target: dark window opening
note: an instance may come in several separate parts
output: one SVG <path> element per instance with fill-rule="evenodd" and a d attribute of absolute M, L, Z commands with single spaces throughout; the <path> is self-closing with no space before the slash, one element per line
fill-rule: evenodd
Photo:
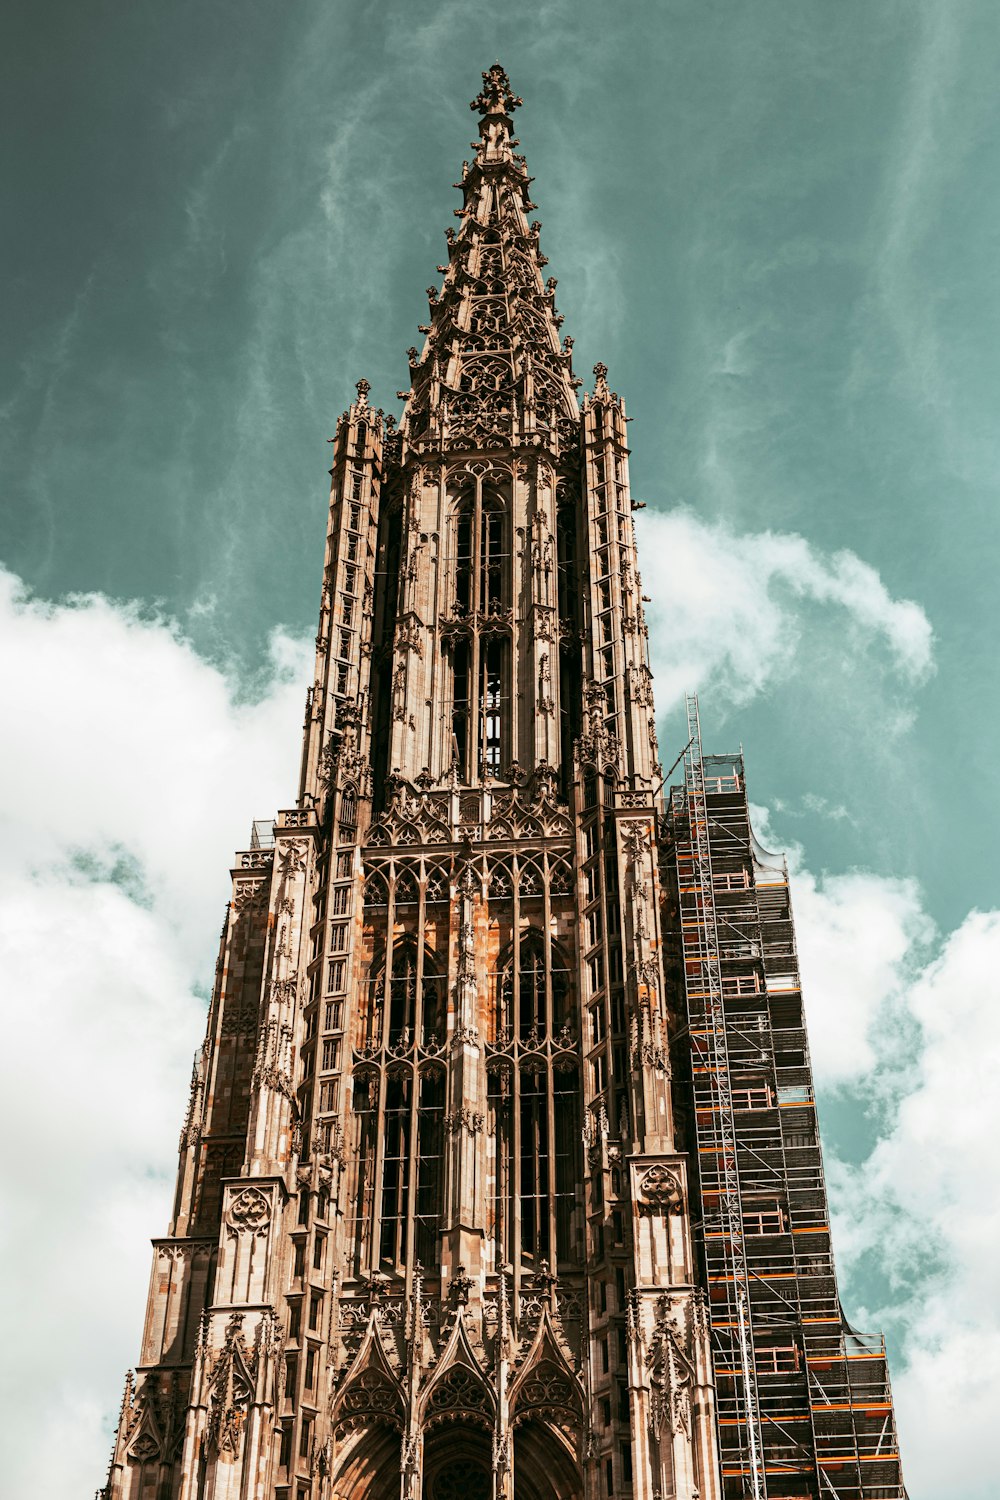
<path fill-rule="evenodd" d="M 501 641 L 491 641 L 485 648 L 482 658 L 480 699 L 482 707 L 482 759 L 484 770 L 495 775 L 499 774 L 502 756 L 504 647 Z"/>
<path fill-rule="evenodd" d="M 482 520 L 480 551 L 480 608 L 487 612 L 503 603 L 503 516 L 499 510 L 484 510 Z"/>
<path fill-rule="evenodd" d="M 443 1174 L 443 1128 L 445 1097 L 445 1075 L 441 1072 L 421 1078 L 419 1089 L 418 1142 L 418 1167 L 416 1201 L 415 1249 L 416 1259 L 426 1267 L 438 1264 L 438 1238 L 442 1200 Z"/>
<path fill-rule="evenodd" d="M 455 595 L 456 613 L 467 615 L 473 610 L 472 579 L 472 557 L 473 517 L 471 509 L 467 507 L 459 515 L 456 530 L 456 564 Z"/>
<path fill-rule="evenodd" d="M 579 1113 L 579 1077 L 576 1070 L 554 1073 L 555 1193 L 556 1240 L 557 1262 L 576 1258 L 580 1248 L 574 1244 L 573 1221 L 578 1186 L 582 1179 L 581 1132 Z"/>
<path fill-rule="evenodd" d="M 374 1077 L 354 1079 L 353 1109 L 357 1122 L 357 1182 L 355 1200 L 354 1251 L 354 1275 L 358 1274 L 366 1266 L 374 1203 L 375 1152 L 377 1131 L 377 1085 Z"/>
<path fill-rule="evenodd" d="M 550 1258 L 549 1208 L 548 1090 L 546 1073 L 522 1074 L 520 1093 L 520 1147 L 522 1254 L 536 1262 Z"/>
<path fill-rule="evenodd" d="M 372 675 L 373 692 L 372 719 L 372 759 L 374 812 L 378 812 L 384 807 L 389 767 L 388 763 L 391 725 L 392 665 L 390 660 L 382 663 Z"/>
<path fill-rule="evenodd" d="M 393 1266 L 406 1264 L 406 1226 L 409 1204 L 409 1155 L 411 1116 L 411 1082 L 409 1078 L 391 1077 L 386 1080 L 384 1119 L 384 1151 L 381 1208 L 380 1260 Z"/>
<path fill-rule="evenodd" d="M 381 608 L 376 607 L 376 616 L 378 627 L 376 638 L 380 646 L 388 645 L 393 639 L 397 616 L 402 547 L 402 508 L 398 505 L 391 509 L 386 518 L 378 580 L 382 591 Z"/>
<path fill-rule="evenodd" d="M 452 676 L 453 680 L 452 703 L 452 717 L 453 759 L 464 774 L 468 773 L 469 708 L 469 681 L 470 649 L 468 641 L 459 641 L 454 644 L 452 655 Z"/>

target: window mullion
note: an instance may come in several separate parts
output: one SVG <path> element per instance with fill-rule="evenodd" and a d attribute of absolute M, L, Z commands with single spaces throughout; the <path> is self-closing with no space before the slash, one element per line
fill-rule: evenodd
<path fill-rule="evenodd" d="M 551 1032 L 546 1051 L 546 1091 L 544 1103 L 545 1124 L 547 1135 L 548 1165 L 547 1189 L 544 1206 L 549 1219 L 548 1256 L 553 1272 L 558 1269 L 557 1214 L 557 1192 L 556 1169 L 555 1116 L 554 1106 L 555 1098 L 553 1068 L 551 1052 Z"/>
<path fill-rule="evenodd" d="M 376 1271 L 380 1259 L 382 1235 L 382 1196 L 386 1135 L 387 1080 L 384 1065 L 379 1068 L 377 1103 L 377 1125 L 375 1139 L 375 1150 L 372 1177 L 372 1205 L 370 1219 L 371 1225 L 368 1252 L 368 1270 Z"/>
<path fill-rule="evenodd" d="M 481 755 L 481 722 L 482 710 L 481 706 L 480 659 L 481 657 L 479 629 L 473 628 L 470 639 L 469 699 L 467 724 L 468 744 L 468 756 L 467 775 L 470 783 L 478 779 Z M 480 701 L 474 706 L 472 699 L 474 693 Z"/>

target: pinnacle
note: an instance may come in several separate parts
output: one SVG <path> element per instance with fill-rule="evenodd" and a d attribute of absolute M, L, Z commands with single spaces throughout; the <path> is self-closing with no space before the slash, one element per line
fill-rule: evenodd
<path fill-rule="evenodd" d="M 506 114 L 523 104 L 523 100 L 513 93 L 507 73 L 497 60 L 488 71 L 482 73 L 483 87 L 480 93 L 470 104 L 470 109 L 474 111 L 478 110 L 481 115 Z"/>
<path fill-rule="evenodd" d="M 529 178 L 524 157 L 514 154 L 509 111 L 521 104 L 499 62 L 483 75 L 483 90 L 471 106 L 482 115 L 475 159 L 463 169 L 461 229 L 448 232 L 449 255 L 440 290 L 428 287 L 429 321 L 419 329 L 427 335 L 423 351 L 409 350 L 411 385 L 404 424 L 411 439 L 445 437 L 450 446 L 478 447 L 529 432 L 551 437 L 560 423 L 577 421 L 576 381 L 571 368 L 572 341 L 561 343 L 554 299 L 555 280 L 542 281 L 546 259 L 539 248 L 541 221 L 528 218 L 535 206 L 529 195 Z"/>

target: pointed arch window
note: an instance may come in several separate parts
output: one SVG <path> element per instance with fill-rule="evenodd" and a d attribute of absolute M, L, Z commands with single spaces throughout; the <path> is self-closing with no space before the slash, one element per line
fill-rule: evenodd
<path fill-rule="evenodd" d="M 482 766 L 486 773 L 499 777 L 503 751 L 504 689 L 506 643 L 502 639 L 493 638 L 486 643 L 481 653 L 481 670 L 480 695 L 481 713 L 480 736 Z"/>
<path fill-rule="evenodd" d="M 411 1075 L 395 1074 L 386 1079 L 383 1112 L 383 1156 L 379 1258 L 382 1263 L 405 1264 L 410 1177 L 410 1142 L 413 1123 L 413 1089 Z"/>
<path fill-rule="evenodd" d="M 469 626 L 451 642 L 451 758 L 468 781 L 478 775 L 498 777 L 505 759 L 509 756 L 510 646 L 497 619 L 508 603 L 511 589 L 509 574 L 508 519 L 502 496 L 478 486 L 459 500 L 453 519 L 453 614 Z"/>
<path fill-rule="evenodd" d="M 497 501 L 493 500 L 484 504 L 480 528 L 480 548 L 479 553 L 480 575 L 480 608 L 487 613 L 502 606 L 504 594 L 504 518 Z"/>
<path fill-rule="evenodd" d="M 550 1036 L 556 1037 L 567 1022 L 567 998 L 569 971 L 563 956 L 555 944 L 547 945 L 542 933 L 532 929 L 523 935 L 518 944 L 517 959 L 510 953 L 502 966 L 497 1014 L 498 1039 L 515 1037 L 521 1043 L 544 1040 Z M 546 949 L 548 945 L 549 972 L 546 968 Z"/>
<path fill-rule="evenodd" d="M 408 1264 L 412 1256 L 434 1264 L 441 1210 L 445 1073 L 441 1063 L 430 1060 L 418 1064 L 417 1040 L 437 1051 L 444 1035 L 446 978 L 434 953 L 421 949 L 412 937 L 395 942 L 388 974 L 383 957 L 380 975 L 369 984 L 370 1006 L 361 1028 L 361 1039 L 370 1059 L 354 1074 L 353 1097 L 356 1137 L 353 1225 L 355 1274 L 378 1265 L 396 1268 Z"/>
<path fill-rule="evenodd" d="M 444 1018 L 443 1011 L 445 981 L 433 956 L 425 950 L 421 963 L 416 942 L 410 937 L 395 945 L 393 953 L 392 971 L 388 981 L 388 1046 L 412 1045 L 418 1035 L 425 1046 L 432 1036 L 437 1040 L 443 1037 Z"/>
<path fill-rule="evenodd" d="M 443 1197 L 444 1151 L 445 1072 L 442 1067 L 422 1074 L 419 1084 L 417 1185 L 415 1212 L 415 1259 L 425 1266 L 438 1265 L 438 1238 Z"/>
<path fill-rule="evenodd" d="M 465 504 L 456 518 L 455 573 L 455 613 L 464 616 L 469 615 L 474 610 L 473 580 L 473 562 L 474 506 Z"/>
<path fill-rule="evenodd" d="M 549 1194 L 550 1164 L 548 1079 L 544 1070 L 535 1073 L 527 1072 L 521 1077 L 519 1094 L 521 1249 L 524 1257 L 536 1262 L 550 1258 Z"/>
<path fill-rule="evenodd" d="M 486 614 L 503 607 L 507 596 L 506 514 L 500 496 L 478 490 L 460 501 L 454 520 L 454 591 L 455 613 L 462 617 L 479 613 Z"/>
<path fill-rule="evenodd" d="M 511 1059 L 498 1058 L 489 1078 L 488 1098 L 493 1149 L 492 1176 L 492 1227 L 496 1254 L 501 1260 L 517 1258 L 535 1264 L 545 1258 L 557 1263 L 571 1258 L 581 1227 L 575 1219 L 580 1172 L 579 1071 L 568 1051 L 572 1044 L 566 1028 L 569 1019 L 570 971 L 563 955 L 542 930 L 528 930 L 501 961 L 496 980 L 495 1039 L 502 1047 L 512 1046 Z"/>

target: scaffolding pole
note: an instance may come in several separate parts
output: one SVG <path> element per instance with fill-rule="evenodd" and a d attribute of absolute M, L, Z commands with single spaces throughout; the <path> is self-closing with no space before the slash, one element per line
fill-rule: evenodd
<path fill-rule="evenodd" d="M 721 1138 L 722 1194 L 722 1229 L 729 1248 L 736 1302 L 738 1342 L 742 1380 L 743 1418 L 747 1434 L 750 1485 L 753 1500 L 766 1500 L 767 1490 L 759 1404 L 750 1323 L 750 1287 L 745 1248 L 732 1097 L 716 913 L 712 877 L 711 854 L 698 699 L 695 693 L 686 695 L 688 742 L 684 755 L 686 789 L 696 908 L 699 925 L 698 959 L 705 1005 L 710 1086 L 716 1094 L 718 1127 Z"/>

